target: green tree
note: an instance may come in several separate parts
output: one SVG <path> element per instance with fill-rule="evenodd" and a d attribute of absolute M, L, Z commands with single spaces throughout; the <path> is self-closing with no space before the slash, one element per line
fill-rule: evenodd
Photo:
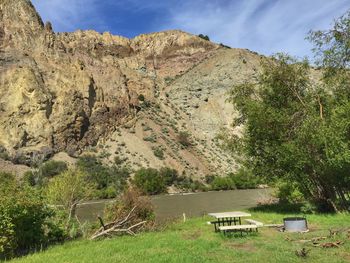
<path fill-rule="evenodd" d="M 211 184 L 211 186 L 213 190 L 229 190 L 236 189 L 236 187 L 233 180 L 229 177 L 228 176 L 224 177 L 215 177 Z"/>
<path fill-rule="evenodd" d="M 115 197 L 124 190 L 127 184 L 127 180 L 130 175 L 130 170 L 126 166 L 122 166 L 120 162 L 122 160 L 115 160 L 115 165 L 111 166 L 104 165 L 96 156 L 92 155 L 84 155 L 78 159 L 77 164 L 78 168 L 83 171 L 87 174 L 87 181 L 96 185 L 97 191 L 95 191 L 95 197 L 100 198 L 111 198 Z"/>
<path fill-rule="evenodd" d="M 347 198 L 349 191 L 350 145 L 350 100 L 343 95 L 343 100 L 338 100 L 336 96 L 332 91 L 333 86 L 329 85 L 325 82 L 318 84 L 312 83 L 310 77 L 310 69 L 307 61 L 299 62 L 285 55 L 279 55 L 273 60 L 266 60 L 262 62 L 262 71 L 257 84 L 245 84 L 237 86 L 232 90 L 231 99 L 241 115 L 235 120 L 235 124 L 245 124 L 244 137 L 233 137 L 237 147 L 245 157 L 246 166 L 251 168 L 257 176 L 264 177 L 270 182 L 279 179 L 295 183 L 305 197 L 313 200 L 325 209 L 343 210 L 347 208 Z"/>
<path fill-rule="evenodd" d="M 164 178 L 161 175 L 158 170 L 150 168 L 142 168 L 136 172 L 134 177 L 133 184 L 138 188 L 144 192 L 144 193 L 153 195 L 162 193 L 166 191 L 166 186 Z"/>
<path fill-rule="evenodd" d="M 91 197 L 93 194 L 95 187 L 96 186 L 87 181 L 87 174 L 78 169 L 74 170 L 70 169 L 53 178 L 48 184 L 45 190 L 46 196 L 48 201 L 51 205 L 55 205 L 63 210 L 64 214 L 67 219 L 66 223 L 66 227 L 68 227 L 71 221 L 71 220 L 75 218 L 76 210 L 78 203 Z"/>
<path fill-rule="evenodd" d="M 159 170 L 160 175 L 164 180 L 164 181 L 167 186 L 171 186 L 178 178 L 178 174 L 177 170 L 169 168 L 170 167 L 164 167 Z"/>

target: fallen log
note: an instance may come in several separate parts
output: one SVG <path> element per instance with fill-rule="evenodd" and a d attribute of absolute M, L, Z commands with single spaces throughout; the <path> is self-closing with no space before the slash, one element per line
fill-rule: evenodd
<path fill-rule="evenodd" d="M 314 244 L 315 247 L 329 248 L 333 248 L 334 247 L 339 248 L 340 246 L 341 245 L 345 243 L 341 241 L 337 241 L 335 242 L 329 242 L 318 244 Z"/>
<path fill-rule="evenodd" d="M 128 234 L 134 236 L 136 235 L 136 230 L 143 226 L 143 225 L 147 223 L 147 221 L 143 221 L 135 223 L 136 222 L 132 222 L 132 219 L 134 219 L 132 214 L 133 214 L 136 208 L 136 206 L 131 209 L 131 210 L 128 214 L 124 219 L 117 219 L 111 223 L 105 224 L 104 223 L 101 217 L 99 217 L 99 219 L 101 226 L 90 238 L 90 240 L 92 240 L 103 237 L 109 237 L 113 235 L 114 234 Z"/>

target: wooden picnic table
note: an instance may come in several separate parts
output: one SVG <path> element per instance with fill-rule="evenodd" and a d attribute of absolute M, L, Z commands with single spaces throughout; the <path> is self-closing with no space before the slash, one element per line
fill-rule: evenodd
<path fill-rule="evenodd" d="M 226 223 L 229 226 L 233 225 L 231 224 L 237 225 L 237 222 L 240 226 L 242 224 L 241 219 L 243 217 L 249 217 L 252 215 L 251 214 L 244 212 L 238 211 L 234 211 L 232 212 L 227 212 L 213 213 L 209 213 L 208 215 L 216 218 L 216 221 L 211 222 L 209 223 L 214 224 L 215 231 L 217 232 L 218 230 L 218 226 L 225 226 Z"/>

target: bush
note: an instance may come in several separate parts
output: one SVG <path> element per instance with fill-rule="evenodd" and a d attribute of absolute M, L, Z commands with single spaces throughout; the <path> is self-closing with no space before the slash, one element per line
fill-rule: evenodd
<path fill-rule="evenodd" d="M 199 34 L 198 37 L 199 37 L 205 40 L 210 41 L 210 39 L 208 35 Z"/>
<path fill-rule="evenodd" d="M 145 102 L 145 98 L 143 94 L 141 94 L 138 96 L 138 100 L 143 102 L 144 100 Z"/>
<path fill-rule="evenodd" d="M 56 230 L 60 229 L 50 221 L 54 215 L 53 211 L 46 205 L 39 191 L 30 187 L 20 185 L 15 179 L 13 175 L 0 173 L 0 232 L 0 258 L 9 258 L 20 253 L 25 253 L 29 251 L 48 244 L 48 242 L 57 241 L 63 237 L 63 233 Z"/>
<path fill-rule="evenodd" d="M 138 188 L 144 193 L 147 194 L 151 194 L 151 195 L 163 193 L 166 191 L 166 186 L 164 178 L 161 176 L 158 170 L 151 168 L 142 168 L 136 172 L 134 177 L 133 184 Z"/>
<path fill-rule="evenodd" d="M 25 173 L 23 180 L 28 183 L 32 186 L 36 185 L 41 186 L 43 186 L 47 184 L 50 179 L 68 169 L 68 167 L 66 163 L 61 161 L 57 161 L 51 160 L 44 163 L 35 171 L 29 171 Z"/>
<path fill-rule="evenodd" d="M 181 131 L 178 136 L 178 142 L 185 147 L 187 147 L 191 146 L 190 138 L 190 134 L 189 133 L 185 131 Z"/>
<path fill-rule="evenodd" d="M 127 180 L 130 175 L 130 170 L 126 167 L 121 165 L 123 162 L 123 160 L 115 159 L 115 165 L 110 167 L 102 164 L 94 155 L 84 155 L 78 159 L 77 163 L 77 167 L 81 170 L 85 172 L 87 176 L 86 180 L 96 186 L 95 198 L 109 198 L 116 197 L 118 193 L 122 192 L 127 184 Z M 113 197 L 112 193 L 115 193 Z"/>
<path fill-rule="evenodd" d="M 280 203 L 285 203 L 296 204 L 301 203 L 304 201 L 304 197 L 300 190 L 299 191 L 298 185 L 297 183 L 284 181 L 281 180 L 276 183 L 275 188 L 276 186 L 276 192 L 273 194 L 279 199 Z"/>
<path fill-rule="evenodd" d="M 8 153 L 5 147 L 4 147 L 0 145 L 0 159 L 7 160 L 11 159 L 10 158 Z"/>
<path fill-rule="evenodd" d="M 238 189 L 252 189 L 256 188 L 258 184 L 258 180 L 257 177 L 255 177 L 251 171 L 243 168 L 240 168 L 237 173 L 233 174 L 230 175 L 230 177 L 233 181 L 233 182 Z"/>
<path fill-rule="evenodd" d="M 192 178 L 187 177 L 183 175 L 183 176 L 177 178 L 177 179 L 174 184 L 177 187 L 181 189 L 186 191 L 190 191 L 194 192 L 199 190 L 200 191 L 207 191 L 208 189 L 204 184 L 197 180 L 193 180 Z"/>
<path fill-rule="evenodd" d="M 178 174 L 177 170 L 166 167 L 162 167 L 159 172 L 161 176 L 162 178 L 163 176 L 164 181 L 167 186 L 171 186 L 178 178 Z"/>
<path fill-rule="evenodd" d="M 226 177 L 217 177 L 213 180 L 211 184 L 211 188 L 214 190 L 231 190 L 236 189 L 236 187 L 233 180 L 229 177 L 228 176 Z"/>
<path fill-rule="evenodd" d="M 116 202 L 106 207 L 105 214 L 108 220 L 113 221 L 117 219 L 124 219 L 135 206 L 134 216 L 130 223 L 131 225 L 145 220 L 151 223 L 154 219 L 154 209 L 150 199 L 148 197 L 142 196 L 142 191 L 136 188 L 127 188 L 116 200 Z"/>
<path fill-rule="evenodd" d="M 164 158 L 164 152 L 162 148 L 160 147 L 154 147 L 153 150 L 154 155 L 161 160 L 164 160 L 165 156 Z"/>

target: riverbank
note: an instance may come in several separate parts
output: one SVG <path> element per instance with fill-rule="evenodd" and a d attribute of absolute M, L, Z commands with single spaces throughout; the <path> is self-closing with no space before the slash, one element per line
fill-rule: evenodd
<path fill-rule="evenodd" d="M 264 261 L 270 263 L 279 262 L 302 262 L 295 252 L 304 248 L 310 251 L 305 262 L 330 263 L 350 262 L 350 241 L 348 233 L 344 232 L 327 239 L 318 241 L 321 243 L 342 241 L 339 247 L 329 248 L 315 247 L 312 243 L 306 241 L 316 237 L 327 237 L 330 229 L 350 228 L 350 214 L 339 214 L 337 215 L 311 215 L 307 216 L 311 232 L 302 234 L 283 233 L 271 228 L 263 228 L 257 233 L 252 233 L 243 237 L 226 237 L 213 231 L 213 227 L 205 223 L 211 218 L 205 217 L 194 218 L 184 222 L 179 222 L 171 224 L 161 231 L 155 232 L 143 233 L 135 237 L 124 236 L 100 241 L 76 241 L 52 247 L 46 251 L 15 260 L 10 262 L 28 263 L 53 262 L 51 263 L 76 262 L 92 263 L 103 262 L 109 263 L 124 262 L 143 262 L 147 263 L 168 262 L 186 262 L 190 263 L 197 262 L 259 262 Z M 252 211 L 252 218 L 267 223 L 281 223 L 286 214 Z"/>

